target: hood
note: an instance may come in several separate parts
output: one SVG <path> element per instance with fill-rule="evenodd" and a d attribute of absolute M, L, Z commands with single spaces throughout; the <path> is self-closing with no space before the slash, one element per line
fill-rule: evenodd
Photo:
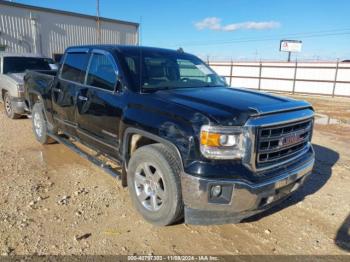
<path fill-rule="evenodd" d="M 27 74 L 25 73 L 11 73 L 7 74 L 7 76 L 14 80 L 17 84 L 23 85 L 24 83 L 24 76 Z"/>
<path fill-rule="evenodd" d="M 158 91 L 156 95 L 163 99 L 194 110 L 203 114 L 221 124 L 229 125 L 244 124 L 249 117 L 267 114 L 304 108 L 311 108 L 310 104 L 304 101 L 300 101 L 285 97 L 281 97 L 265 93 L 245 89 L 221 87 L 213 87 L 209 88 L 188 88 Z"/>

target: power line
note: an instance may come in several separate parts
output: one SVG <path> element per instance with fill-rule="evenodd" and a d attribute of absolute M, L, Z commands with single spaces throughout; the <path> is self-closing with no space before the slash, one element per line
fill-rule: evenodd
<path fill-rule="evenodd" d="M 330 33 L 335 32 L 349 31 L 350 29 L 350 28 L 346 29 L 339 29 L 335 30 L 319 31 L 312 32 L 298 33 L 294 33 L 286 35 L 277 35 L 267 36 L 268 38 L 266 39 L 271 39 L 275 40 L 275 38 L 279 38 L 277 39 L 284 38 L 295 37 L 299 36 L 300 37 L 304 36 L 306 37 L 310 35 L 326 33 L 327 36 L 329 32 Z M 223 42 L 219 41 L 210 43 L 205 43 L 208 44 L 220 44 L 231 43 L 231 42 L 251 40 L 253 41 L 258 40 L 265 39 L 267 38 L 253 38 L 249 37 L 251 38 L 239 38 L 228 40 L 224 40 Z M 190 42 L 182 43 L 183 44 L 189 45 L 194 44 L 203 44 L 203 42 L 201 41 L 197 41 L 193 42 L 194 41 Z M 345 32 L 348 33 L 350 32 Z"/>
<path fill-rule="evenodd" d="M 174 46 L 197 46 L 220 45 L 224 45 L 238 43 L 254 42 L 267 41 L 272 41 L 279 40 L 283 38 L 299 37 L 306 38 L 324 37 L 328 36 L 349 35 L 350 35 L 350 28 L 346 28 L 348 29 L 341 29 L 331 30 L 302 33 L 296 33 L 285 35 L 277 35 L 259 38 L 238 38 L 230 40 L 213 42 L 206 42 L 200 41 L 190 42 L 179 44 L 171 44 Z"/>

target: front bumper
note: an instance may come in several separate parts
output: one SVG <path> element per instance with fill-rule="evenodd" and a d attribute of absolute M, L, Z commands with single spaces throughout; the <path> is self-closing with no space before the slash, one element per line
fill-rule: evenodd
<path fill-rule="evenodd" d="M 24 98 L 11 97 L 11 104 L 13 112 L 17 114 L 25 114 L 27 111 L 27 107 Z"/>
<path fill-rule="evenodd" d="M 300 187 L 311 173 L 314 165 L 314 153 L 312 147 L 309 149 L 313 151 L 311 157 L 298 166 L 285 171 L 262 183 L 258 184 L 252 184 L 237 180 L 217 180 L 198 177 L 183 173 L 181 174 L 182 191 L 185 208 L 185 222 L 189 224 L 215 224 L 238 223 L 243 219 L 263 211 L 278 203 Z M 211 187 L 219 184 L 222 188 L 222 195 L 221 199 L 216 199 L 211 196 Z"/>

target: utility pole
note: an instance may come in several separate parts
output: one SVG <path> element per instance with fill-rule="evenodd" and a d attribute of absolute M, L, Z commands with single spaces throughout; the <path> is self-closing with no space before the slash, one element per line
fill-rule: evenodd
<path fill-rule="evenodd" d="M 97 23 L 97 35 L 98 43 L 101 44 L 101 32 L 100 17 L 100 10 L 99 5 L 100 7 L 99 0 L 96 0 L 96 13 L 97 21 L 96 19 Z"/>
<path fill-rule="evenodd" d="M 138 44 L 140 47 L 142 44 L 142 39 L 143 41 L 142 36 L 142 16 L 140 16 L 138 31 L 138 40 L 136 44 Z"/>

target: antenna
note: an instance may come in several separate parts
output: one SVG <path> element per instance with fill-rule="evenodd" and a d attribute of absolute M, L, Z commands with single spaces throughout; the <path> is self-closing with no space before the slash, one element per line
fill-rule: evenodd
<path fill-rule="evenodd" d="M 142 16 L 140 16 L 139 29 L 138 27 L 139 40 L 139 44 L 138 42 L 139 48 L 138 47 L 139 51 L 139 83 L 140 89 L 142 92 L 143 85 L 142 81 L 143 77 L 143 61 L 142 47 Z"/>

